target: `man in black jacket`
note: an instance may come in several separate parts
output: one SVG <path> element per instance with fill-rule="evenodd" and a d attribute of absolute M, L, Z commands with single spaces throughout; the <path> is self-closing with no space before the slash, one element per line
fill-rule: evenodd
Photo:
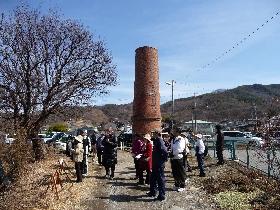
<path fill-rule="evenodd" d="M 218 161 L 217 164 L 220 165 L 224 164 L 223 153 L 224 140 L 224 136 L 221 130 L 221 126 L 220 125 L 216 125 L 216 132 L 217 136 L 216 145 L 216 149 Z"/>
<path fill-rule="evenodd" d="M 165 200 L 165 174 L 164 176 L 165 163 L 168 159 L 168 154 L 167 149 L 162 138 L 161 137 L 161 131 L 157 130 L 153 132 L 153 136 L 152 140 L 153 142 L 152 163 L 152 171 L 150 181 L 150 190 L 147 194 L 147 195 L 152 197 L 156 196 L 156 192 L 158 188 L 159 193 L 157 199 L 155 199 L 161 201 Z"/>
<path fill-rule="evenodd" d="M 112 180 L 114 177 L 115 166 L 117 163 L 117 141 L 112 128 L 106 129 L 105 136 L 102 142 L 103 146 L 104 146 L 103 150 L 102 161 L 104 168 L 105 166 L 106 173 L 105 178 L 108 178 Z"/>

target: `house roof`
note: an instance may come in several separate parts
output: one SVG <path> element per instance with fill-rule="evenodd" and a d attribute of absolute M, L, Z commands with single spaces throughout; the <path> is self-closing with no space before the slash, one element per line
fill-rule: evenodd
<path fill-rule="evenodd" d="M 198 124 L 213 124 L 215 123 L 211 122 L 200 120 L 196 120 L 197 125 Z M 187 121 L 189 122 L 185 122 L 185 124 L 190 124 L 195 123 L 195 121 Z"/>

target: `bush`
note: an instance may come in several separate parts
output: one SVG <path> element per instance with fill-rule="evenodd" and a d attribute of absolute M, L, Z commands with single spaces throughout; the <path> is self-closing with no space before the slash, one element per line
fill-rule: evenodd
<path fill-rule="evenodd" d="M 67 125 L 64 123 L 57 123 L 52 125 L 51 125 L 48 130 L 48 132 L 67 132 L 68 130 L 68 125 Z"/>

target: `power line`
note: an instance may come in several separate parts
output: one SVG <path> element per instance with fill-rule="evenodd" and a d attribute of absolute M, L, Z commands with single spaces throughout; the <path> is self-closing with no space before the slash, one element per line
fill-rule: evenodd
<path fill-rule="evenodd" d="M 279 12 L 277 12 L 269 19 L 268 19 L 262 24 L 253 31 L 246 36 L 242 38 L 242 39 L 237 42 L 232 46 L 226 50 L 225 50 L 215 58 L 211 61 L 206 64 L 205 64 L 200 68 L 199 68 L 195 71 L 201 71 L 212 65 L 212 64 L 217 62 L 225 56 L 226 56 L 232 52 L 235 49 L 239 47 L 250 38 L 254 35 L 267 24 L 274 19 L 279 15 Z"/>

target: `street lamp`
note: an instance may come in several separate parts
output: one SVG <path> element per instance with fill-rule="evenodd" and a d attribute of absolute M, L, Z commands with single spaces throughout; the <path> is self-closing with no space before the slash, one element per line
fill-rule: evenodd
<path fill-rule="evenodd" d="M 175 80 L 170 81 L 172 82 L 166 82 L 167 85 L 171 85 L 172 89 L 172 110 L 171 121 L 171 125 L 173 129 L 174 112 L 174 94 L 173 96 L 174 88 L 174 84 L 176 83 Z"/>

